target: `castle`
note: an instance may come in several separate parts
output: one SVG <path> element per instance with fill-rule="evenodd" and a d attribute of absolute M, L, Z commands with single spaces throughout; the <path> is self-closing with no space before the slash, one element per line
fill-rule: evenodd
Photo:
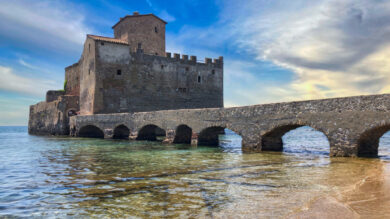
<path fill-rule="evenodd" d="M 205 58 L 204 62 L 199 62 L 196 56 L 172 54 L 165 51 L 165 28 L 166 22 L 153 14 L 140 14 L 134 11 L 133 15 L 124 16 L 112 27 L 114 31 L 114 38 L 92 35 L 87 35 L 82 54 L 80 59 L 77 63 L 65 68 L 65 79 L 64 90 L 56 91 L 48 91 L 46 95 L 46 101 L 30 106 L 29 133 L 36 134 L 48 134 L 65 135 L 69 134 L 69 117 L 77 115 L 87 115 L 132 112 L 141 112 L 176 109 L 215 108 L 223 107 L 223 56 L 216 59 Z"/>

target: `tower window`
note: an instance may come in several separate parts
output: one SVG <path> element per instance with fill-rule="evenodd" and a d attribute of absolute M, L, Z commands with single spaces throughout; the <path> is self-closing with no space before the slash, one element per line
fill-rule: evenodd
<path fill-rule="evenodd" d="M 90 43 L 89 45 L 88 43 L 89 49 L 88 49 L 90 53 Z"/>
<path fill-rule="evenodd" d="M 158 28 L 156 26 L 154 29 L 155 33 L 158 33 Z"/>
<path fill-rule="evenodd" d="M 198 76 L 198 83 L 201 83 L 201 76 Z"/>
<path fill-rule="evenodd" d="M 214 69 L 210 72 L 214 75 L 215 74 L 215 70 Z"/>
<path fill-rule="evenodd" d="M 122 73 L 120 69 L 117 70 L 117 75 L 121 75 Z"/>

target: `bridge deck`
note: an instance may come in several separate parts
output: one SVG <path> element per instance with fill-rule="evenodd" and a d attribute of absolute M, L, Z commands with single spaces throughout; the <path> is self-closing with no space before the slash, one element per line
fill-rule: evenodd
<path fill-rule="evenodd" d="M 214 142 L 218 127 L 230 129 L 243 137 L 243 149 L 249 151 L 282 150 L 283 146 L 282 137 L 285 133 L 300 126 L 310 126 L 324 133 L 328 138 L 331 147 L 330 152 L 331 156 L 376 156 L 380 137 L 390 128 L 390 94 L 378 95 L 360 96 L 315 100 L 279 103 L 227 108 L 189 109 L 131 113 L 101 114 L 71 117 L 71 129 L 73 135 L 80 136 L 80 129 L 86 126 L 94 126 L 101 130 L 106 138 L 110 138 L 114 136 L 116 128 L 121 125 L 127 128 L 131 137 L 136 138 L 143 129 L 149 125 L 155 126 L 165 130 L 166 134 L 166 142 L 173 142 L 181 124 L 191 128 L 191 141 L 194 145 L 199 139 L 203 143 Z M 211 131 L 210 127 L 216 127 Z"/>

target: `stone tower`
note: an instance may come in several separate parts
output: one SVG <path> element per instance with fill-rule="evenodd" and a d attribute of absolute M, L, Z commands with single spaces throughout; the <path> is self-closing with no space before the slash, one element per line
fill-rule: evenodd
<path fill-rule="evenodd" d="M 144 53 L 154 55 L 165 56 L 165 26 L 167 23 L 163 20 L 152 14 L 144 14 L 142 15 L 137 12 L 134 12 L 133 15 L 128 15 L 124 17 L 120 18 L 119 22 L 115 24 L 112 28 L 114 29 L 114 38 L 122 40 L 127 41 L 133 53 L 138 49 L 136 48 L 142 48 Z"/>

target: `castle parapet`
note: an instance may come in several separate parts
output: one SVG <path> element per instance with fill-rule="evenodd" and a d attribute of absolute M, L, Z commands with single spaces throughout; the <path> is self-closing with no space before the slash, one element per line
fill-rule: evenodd
<path fill-rule="evenodd" d="M 206 58 L 205 57 L 204 62 L 200 61 L 198 63 L 197 56 L 190 56 L 185 54 L 173 53 L 173 56 L 171 52 L 166 52 L 165 54 L 166 58 L 175 60 L 180 61 L 184 63 L 193 64 L 204 64 L 209 65 L 211 64 L 219 68 L 223 68 L 223 57 L 221 56 L 218 58 L 213 59 L 211 58 Z"/>
<path fill-rule="evenodd" d="M 223 57 L 221 56 L 217 59 L 213 59 L 213 63 L 217 65 L 221 65 L 222 67 L 223 63 Z"/>

